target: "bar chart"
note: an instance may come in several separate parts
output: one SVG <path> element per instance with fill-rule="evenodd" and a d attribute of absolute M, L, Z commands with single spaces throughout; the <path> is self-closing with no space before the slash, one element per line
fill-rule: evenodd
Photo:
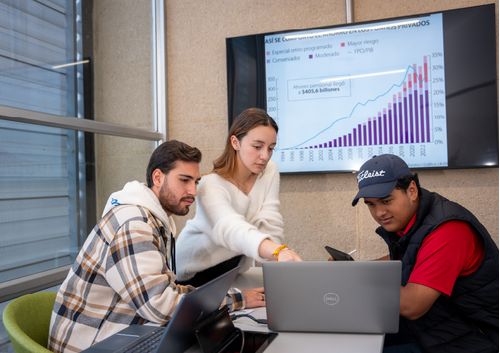
<path fill-rule="evenodd" d="M 385 153 L 397 154 L 412 167 L 439 167 L 447 165 L 447 133 L 446 92 L 442 16 L 430 15 L 401 22 L 395 21 L 376 24 L 356 25 L 342 32 L 317 30 L 300 33 L 290 38 L 277 34 L 266 38 L 266 95 L 268 112 L 279 124 L 278 142 L 273 157 L 282 172 L 337 171 L 353 171 L 374 155 Z"/>
<path fill-rule="evenodd" d="M 424 56 L 422 65 L 413 65 L 404 82 L 401 91 L 393 95 L 392 101 L 388 102 L 386 108 L 371 117 L 367 117 L 366 122 L 360 123 L 348 133 L 331 139 L 322 143 L 300 147 L 306 149 L 369 146 L 431 142 L 431 129 L 429 99 L 428 57 Z"/>

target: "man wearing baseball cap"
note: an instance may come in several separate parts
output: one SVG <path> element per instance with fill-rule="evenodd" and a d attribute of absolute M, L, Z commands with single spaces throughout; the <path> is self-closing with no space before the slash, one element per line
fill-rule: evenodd
<path fill-rule="evenodd" d="M 472 213 L 461 206 L 436 193 L 430 192 L 420 187 L 417 174 L 413 174 L 406 163 L 398 156 L 386 154 L 374 157 L 363 164 L 357 175 L 359 190 L 352 203 L 353 207 L 363 198 L 374 220 L 381 226 L 375 230 L 388 245 L 389 255 L 383 258 L 402 261 L 402 274 L 400 294 L 400 329 L 398 334 L 386 335 L 386 352 L 498 352 L 498 276 L 499 272 L 498 249 L 488 232 Z"/>

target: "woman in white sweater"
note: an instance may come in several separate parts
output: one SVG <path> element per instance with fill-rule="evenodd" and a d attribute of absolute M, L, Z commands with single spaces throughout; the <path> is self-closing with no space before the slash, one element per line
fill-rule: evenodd
<path fill-rule="evenodd" d="M 270 161 L 276 142 L 278 128 L 276 123 L 265 111 L 255 108 L 249 108 L 241 113 L 234 121 L 229 132 L 225 149 L 221 156 L 214 161 L 214 168 L 212 172 L 201 179 L 197 192 L 195 217 L 189 221 L 181 232 L 176 244 L 177 274 L 178 280 L 195 286 L 200 285 L 228 269 L 237 265 L 241 258 L 242 271 L 248 269 L 254 260 L 263 261 L 301 261 L 299 255 L 284 244 L 283 220 L 279 210 L 279 172 L 274 162 Z"/>

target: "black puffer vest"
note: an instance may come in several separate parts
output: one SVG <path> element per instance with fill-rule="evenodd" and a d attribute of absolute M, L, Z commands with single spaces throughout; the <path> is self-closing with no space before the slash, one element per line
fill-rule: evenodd
<path fill-rule="evenodd" d="M 406 235 L 400 238 L 395 233 L 387 232 L 380 226 L 376 232 L 388 243 L 391 260 L 402 260 L 402 286 L 406 285 L 415 264 L 418 251 L 425 237 L 442 223 L 451 220 L 458 220 L 468 222 L 478 235 L 482 238 L 485 250 L 485 256 L 483 262 L 476 272 L 465 277 L 458 277 L 450 297 L 442 295 L 425 315 L 416 320 L 408 320 L 402 317 L 400 321 L 400 331 L 413 336 L 425 352 L 498 352 L 498 305 L 499 291 L 498 282 L 499 272 L 498 249 L 485 227 L 467 210 L 456 203 L 450 201 L 438 194 L 422 189 L 415 223 Z"/>

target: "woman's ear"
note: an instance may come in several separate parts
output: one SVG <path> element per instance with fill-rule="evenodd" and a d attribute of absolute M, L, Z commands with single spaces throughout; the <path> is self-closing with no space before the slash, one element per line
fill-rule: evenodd
<path fill-rule="evenodd" d="M 230 140 L 232 146 L 234 150 L 238 151 L 240 148 L 240 143 L 238 139 L 235 135 L 231 135 Z"/>

